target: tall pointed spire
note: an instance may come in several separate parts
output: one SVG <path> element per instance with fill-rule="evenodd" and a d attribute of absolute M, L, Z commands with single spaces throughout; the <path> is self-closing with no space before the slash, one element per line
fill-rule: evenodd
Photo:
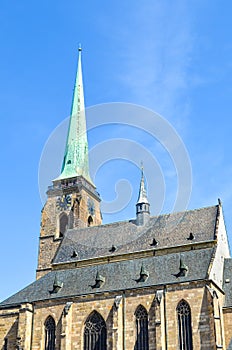
<path fill-rule="evenodd" d="M 148 201 L 146 189 L 145 184 L 144 175 L 143 166 L 141 166 L 141 177 L 139 194 L 138 199 L 136 205 L 136 221 L 137 225 L 141 226 L 146 224 L 149 220 L 150 216 L 150 205 Z"/>
<path fill-rule="evenodd" d="M 55 180 L 59 180 L 78 176 L 82 176 L 90 182 L 92 183 L 89 173 L 88 146 L 86 127 L 85 106 L 84 99 L 84 95 L 82 73 L 81 53 L 82 51 L 81 47 L 79 47 L 79 51 L 78 64 L 73 96 L 69 126 L 65 150 L 63 162 L 60 176 Z"/>
<path fill-rule="evenodd" d="M 141 176 L 140 187 L 139 194 L 138 198 L 137 203 L 148 203 L 146 187 L 145 188 L 144 174 L 143 165 L 141 165 Z"/>

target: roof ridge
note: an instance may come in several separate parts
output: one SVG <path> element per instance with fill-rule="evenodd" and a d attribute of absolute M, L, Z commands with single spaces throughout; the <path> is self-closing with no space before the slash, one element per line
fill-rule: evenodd
<path fill-rule="evenodd" d="M 135 219 L 130 219 L 128 220 L 118 221 L 110 223 L 107 223 L 99 225 L 87 227 L 78 227 L 66 230 L 68 231 L 66 232 L 70 232 L 70 233 L 77 230 L 79 231 L 86 230 L 91 230 L 102 227 L 115 226 L 122 224 L 127 224 L 132 223 L 130 224 L 135 224 Z M 154 215 L 150 217 L 150 219 L 154 219 L 155 218 L 168 216 L 176 214 L 187 213 L 199 211 L 206 209 L 215 208 L 219 207 L 218 206 L 218 204 L 210 206 L 208 206 L 199 208 L 191 209 L 184 211 L 180 211 L 168 213 L 158 214 L 160 215 Z M 148 221 L 148 225 L 144 225 L 147 226 L 149 226 L 149 222 Z"/>

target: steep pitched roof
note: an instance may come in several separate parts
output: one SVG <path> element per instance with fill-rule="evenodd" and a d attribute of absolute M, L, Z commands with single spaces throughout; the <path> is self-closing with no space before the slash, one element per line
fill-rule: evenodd
<path fill-rule="evenodd" d="M 150 250 L 154 249 L 153 241 L 154 237 L 158 243 L 157 247 L 160 248 L 187 245 L 194 242 L 195 243 L 211 241 L 215 239 L 215 228 L 218 210 L 218 206 L 214 206 L 195 210 L 151 217 L 148 223 L 144 226 L 137 226 L 134 221 L 118 222 L 111 224 L 104 225 L 80 229 L 73 229 L 67 231 L 54 260 L 54 264 L 62 263 L 85 260 L 100 257 L 104 257 L 121 254 Z M 72 257 L 74 250 L 77 254 L 77 257 Z M 191 232 L 193 236 L 193 240 L 189 239 Z M 112 250 L 112 244 L 116 249 Z"/>
<path fill-rule="evenodd" d="M 0 308 L 26 302 L 32 302 L 51 299 L 62 298 L 92 294 L 102 292 L 129 290 L 137 288 L 142 288 L 152 286 L 157 286 L 168 284 L 200 280 L 207 278 L 210 263 L 214 253 L 214 248 L 205 248 L 207 249 L 192 250 L 181 253 L 175 253 L 158 256 L 153 256 L 148 258 L 129 260 L 119 262 L 107 263 L 97 266 L 89 266 L 78 268 L 54 271 L 50 272 L 24 289 L 4 301 L 0 304 Z M 101 288 L 94 288 L 95 280 L 97 272 L 105 278 L 105 282 Z M 188 272 L 187 276 L 178 277 L 180 265 L 180 258 L 188 268 Z M 142 265 L 149 275 L 145 282 L 140 282 L 139 279 Z M 58 293 L 52 293 L 54 282 L 58 285 L 62 286 Z"/>

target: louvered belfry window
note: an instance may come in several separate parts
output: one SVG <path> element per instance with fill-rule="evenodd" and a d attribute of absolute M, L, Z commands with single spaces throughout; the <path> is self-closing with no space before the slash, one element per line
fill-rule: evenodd
<path fill-rule="evenodd" d="M 189 305 L 186 301 L 182 300 L 183 301 L 180 301 L 177 307 L 178 326 L 179 340 L 179 349 L 182 350 L 191 350 L 193 349 L 192 340 L 192 335 L 191 314 L 191 310 Z"/>
<path fill-rule="evenodd" d="M 136 322 L 136 341 L 134 349 L 137 350 L 148 350 L 149 348 L 148 335 L 148 315 L 146 309 L 141 305 L 139 305 L 136 310 L 135 314 Z"/>
<path fill-rule="evenodd" d="M 95 311 L 90 314 L 85 323 L 84 334 L 84 350 L 105 350 L 107 349 L 106 342 L 106 324 L 104 320 L 100 314 Z"/>
<path fill-rule="evenodd" d="M 56 328 L 54 319 L 50 316 L 46 319 L 45 326 L 45 350 L 55 350 L 55 328 Z"/>

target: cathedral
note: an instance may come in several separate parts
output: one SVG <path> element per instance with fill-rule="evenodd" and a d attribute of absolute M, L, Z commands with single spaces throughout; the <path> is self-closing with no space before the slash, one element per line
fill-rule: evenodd
<path fill-rule="evenodd" d="M 59 176 L 53 180 L 47 191 L 47 200 L 42 210 L 41 224 L 36 281 L 0 303 L 0 350 L 22 349 L 27 350 L 213 350 L 219 349 L 232 350 L 232 263 L 224 221 L 221 200 L 214 206 L 156 216 L 150 216 L 150 207 L 142 168 L 137 204 L 135 202 L 135 218 L 127 221 L 102 224 L 99 194 L 89 175 L 88 144 L 87 136 L 81 61 L 81 49 L 79 49 L 79 57 L 68 132 L 62 168 Z"/>

